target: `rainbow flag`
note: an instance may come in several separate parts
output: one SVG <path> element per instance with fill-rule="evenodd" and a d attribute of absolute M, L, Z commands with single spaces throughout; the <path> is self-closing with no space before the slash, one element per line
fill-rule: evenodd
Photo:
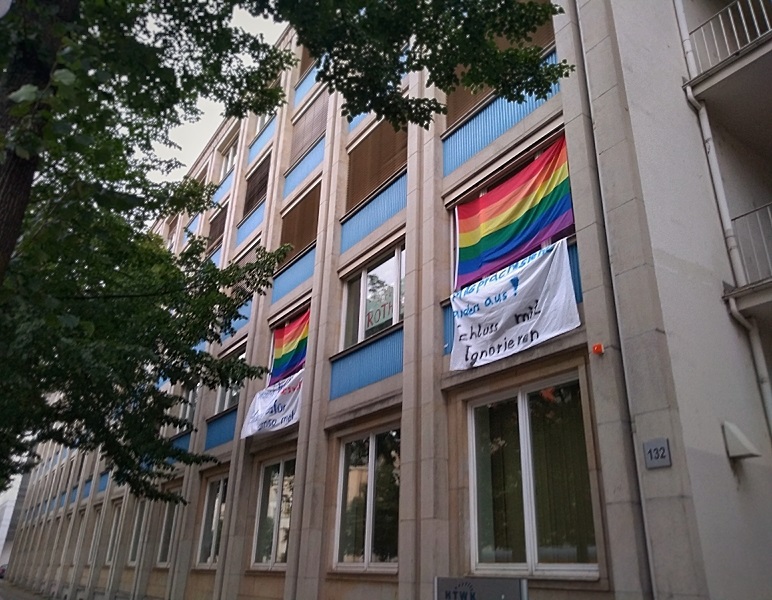
<path fill-rule="evenodd" d="M 530 164 L 504 183 L 473 201 L 459 205 L 456 209 L 457 239 L 458 243 L 456 285 L 457 290 L 505 267 L 537 250 L 541 244 L 574 223 L 566 150 L 565 138 L 561 137 Z"/>
<path fill-rule="evenodd" d="M 280 328 L 274 330 L 274 343 L 273 364 L 269 384 L 271 385 L 301 370 L 305 363 L 307 344 L 309 329 L 310 310 L 307 310 L 304 314 Z"/>

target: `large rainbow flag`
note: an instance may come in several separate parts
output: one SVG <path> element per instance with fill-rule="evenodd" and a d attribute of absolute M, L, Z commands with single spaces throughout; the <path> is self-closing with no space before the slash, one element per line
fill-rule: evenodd
<path fill-rule="evenodd" d="M 538 249 L 542 243 L 574 223 L 565 140 L 562 136 L 532 162 L 506 182 L 473 201 L 459 205 L 456 209 L 457 237 L 458 242 L 456 290 L 501 269 Z"/>
<path fill-rule="evenodd" d="M 283 327 L 274 330 L 274 345 L 273 364 L 269 384 L 271 385 L 293 374 L 302 369 L 305 363 L 307 344 L 309 329 L 310 309 Z"/>

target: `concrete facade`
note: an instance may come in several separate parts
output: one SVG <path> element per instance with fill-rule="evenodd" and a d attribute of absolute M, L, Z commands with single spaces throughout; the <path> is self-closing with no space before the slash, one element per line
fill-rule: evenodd
<path fill-rule="evenodd" d="M 252 364 L 271 364 L 272 331 L 308 306 L 311 318 L 299 424 L 275 434 L 238 439 L 252 396 L 266 384 L 251 381 L 234 407 L 218 412 L 218 390 L 201 390 L 193 430 L 176 438 L 221 460 L 217 467 L 181 468 L 174 484 L 189 501 L 176 510 L 142 503 L 113 482 L 100 459 L 44 444 L 41 464 L 33 472 L 8 576 L 16 583 L 66 599 L 434 598 L 435 577 L 526 579 L 532 599 L 769 599 L 772 581 L 766 558 L 772 550 L 772 449 L 769 424 L 769 366 L 772 361 L 772 197 L 769 77 L 772 29 L 762 24 L 732 52 L 706 64 L 703 24 L 730 10 L 771 9 L 769 1 L 634 3 L 617 0 L 564 0 L 564 14 L 554 18 L 554 51 L 576 67 L 552 97 L 527 112 L 496 135 L 449 173 L 442 166 L 451 139 L 465 128 L 493 104 L 483 103 L 450 129 L 442 115 L 427 129 L 408 127 L 403 208 L 371 215 L 362 234 L 348 247 L 342 240 L 368 207 L 379 206 L 387 182 L 348 210 L 349 156 L 377 127 L 372 114 L 348 123 L 340 115 L 341 97 L 329 95 L 320 159 L 311 165 L 314 148 L 290 165 L 301 119 L 327 91 L 294 70 L 281 77 L 288 101 L 268 123 L 257 117 L 223 122 L 190 171 L 190 176 L 221 184 L 216 197 L 226 213 L 219 254 L 223 263 L 243 259 L 257 242 L 274 249 L 283 241 L 282 222 L 316 185 L 321 186 L 315 242 L 277 274 L 275 290 L 253 300 L 248 321 L 233 336 L 206 350 L 218 355 L 244 351 Z M 447 350 L 447 303 L 453 287 L 455 230 L 453 207 L 486 189 L 560 134 L 567 141 L 578 274 L 580 328 L 517 354 L 469 371 L 451 371 Z M 564 379 L 578 384 L 590 503 L 593 558 L 578 564 L 534 560 L 485 562 L 478 502 L 481 482 L 475 457 L 477 407 L 490 406 Z M 398 560 L 377 561 L 372 507 L 366 509 L 363 560 L 343 560 L 344 472 L 350 443 L 386 432 L 398 432 Z M 386 331 L 345 347 L 350 282 L 399 247 L 404 249 L 402 316 Z M 294 468 L 288 529 L 275 536 L 273 550 L 286 535 L 286 557 L 256 562 L 257 527 L 265 506 L 265 467 Z M 203 236 L 215 212 L 158 223 L 154 229 L 178 251 L 184 243 L 183 226 L 192 222 Z M 265 160 L 271 161 L 265 199 L 253 213 L 243 214 L 249 178 Z M 672 466 L 647 469 L 644 443 L 667 438 Z M 414 96 L 438 94 L 418 72 L 404 82 Z M 749 451 L 742 458 L 727 451 L 738 430 Z M 221 165 L 236 143 L 235 169 L 223 175 Z M 206 553 L 204 540 L 213 525 L 220 546 Z M 399 340 L 398 370 L 385 373 L 394 345 Z M 294 48 L 291 30 L 278 43 Z M 535 529 L 525 546 L 542 544 Z M 526 531 L 531 507 L 525 490 Z"/>

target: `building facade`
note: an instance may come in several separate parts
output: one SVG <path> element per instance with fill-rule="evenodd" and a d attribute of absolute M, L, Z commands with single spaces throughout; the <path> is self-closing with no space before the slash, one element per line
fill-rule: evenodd
<path fill-rule="evenodd" d="M 190 176 L 218 184 L 217 207 L 202 215 L 179 215 L 155 226 L 174 252 L 181 250 L 190 232 L 208 237 L 212 260 L 220 265 L 249 260 L 255 245 L 295 247 L 267 295 L 246 304 L 235 334 L 203 349 L 219 356 L 242 355 L 253 364 L 277 364 L 276 343 L 308 314 L 303 391 L 296 424 L 268 433 L 239 437 L 261 380 L 238 390 L 188 389 L 194 430 L 174 432 L 176 444 L 217 456 L 220 465 L 180 468 L 169 488 L 181 491 L 189 504 L 175 507 L 138 500 L 116 485 L 98 457 L 44 444 L 41 463 L 32 474 L 8 574 L 13 582 L 65 599 L 434 599 L 438 577 L 460 578 L 441 597 L 482 597 L 482 584 L 513 593 L 523 578 L 531 599 L 709 599 L 771 598 L 772 464 L 769 367 L 772 355 L 772 119 L 772 32 L 770 0 L 676 0 L 672 3 L 566 0 L 564 13 L 538 33 L 550 60 L 565 59 L 577 68 L 545 99 L 513 103 L 458 91 L 447 98 L 449 111 L 428 127 L 399 132 L 365 114 L 349 122 L 339 115 L 343 100 L 315 82 L 312 60 L 297 47 L 300 64 L 280 79 L 289 101 L 272 116 L 224 121 L 191 169 Z M 461 239 L 454 209 L 500 190 L 563 139 L 570 177 L 571 218 L 539 245 L 565 238 L 580 326 L 489 364 L 462 370 L 449 368 L 455 329 L 451 302 Z M 444 97 L 417 72 L 403 82 L 412 95 Z M 297 48 L 290 30 L 277 43 Z"/>

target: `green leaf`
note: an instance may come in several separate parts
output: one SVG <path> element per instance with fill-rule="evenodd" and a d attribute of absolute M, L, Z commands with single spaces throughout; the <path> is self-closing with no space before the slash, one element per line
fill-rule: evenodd
<path fill-rule="evenodd" d="M 74 328 L 79 324 L 80 320 L 77 316 L 69 314 L 59 315 L 58 319 L 59 323 L 64 327 L 69 328 Z"/>
<path fill-rule="evenodd" d="M 22 146 L 21 146 L 16 145 L 14 149 L 16 155 L 21 158 L 25 160 L 29 160 L 30 158 L 30 154 L 27 149 Z"/>
<path fill-rule="evenodd" d="M 20 88 L 8 95 L 8 98 L 12 101 L 17 103 L 30 102 L 36 100 L 39 94 L 39 88 L 32 84 L 23 84 Z"/>
<path fill-rule="evenodd" d="M 76 77 L 74 73 L 68 69 L 62 68 L 54 71 L 52 75 L 52 79 L 55 83 L 59 85 L 70 86 L 74 84 L 76 80 Z"/>

